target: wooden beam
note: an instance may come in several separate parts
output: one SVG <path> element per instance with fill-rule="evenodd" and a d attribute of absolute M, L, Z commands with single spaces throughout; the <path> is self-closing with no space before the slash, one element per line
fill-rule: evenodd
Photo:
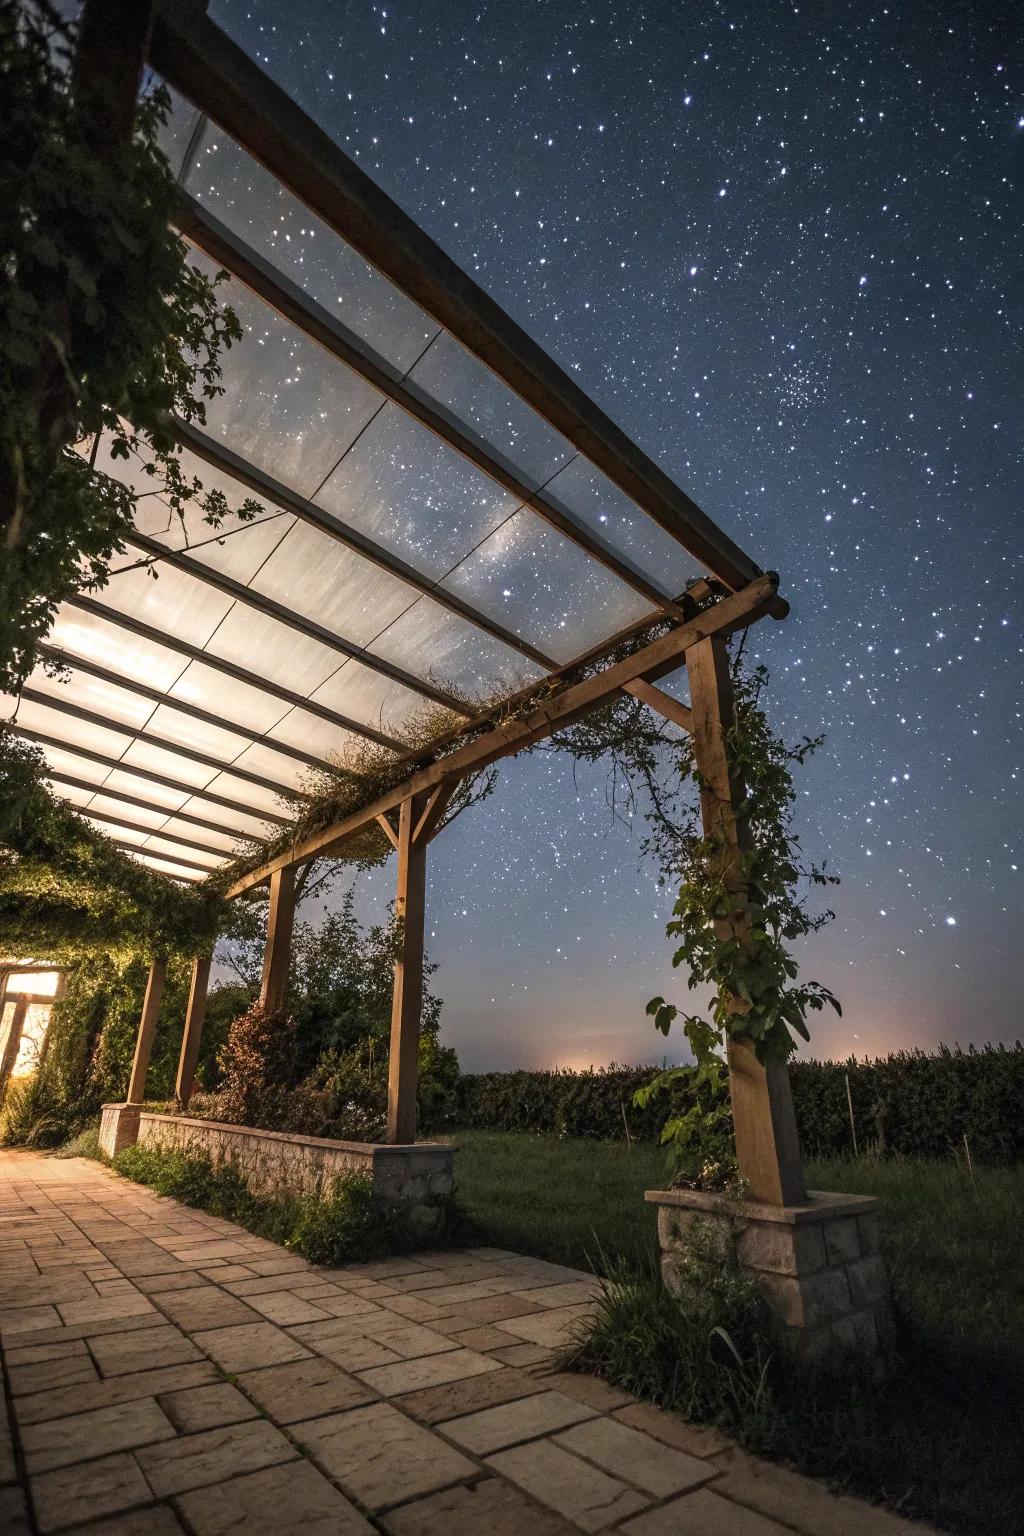
<path fill-rule="evenodd" d="M 375 818 L 383 830 L 391 843 L 393 848 L 397 849 L 399 846 L 399 835 L 395 830 L 388 816 L 382 813 Z"/>
<path fill-rule="evenodd" d="M 523 480 L 513 467 L 504 463 L 490 446 L 473 435 L 470 428 L 394 374 L 386 363 L 369 355 L 366 343 L 361 343 L 343 325 L 185 193 L 180 193 L 181 207 L 176 224 L 184 234 L 279 313 L 366 380 L 407 415 L 413 418 L 544 520 L 666 614 L 682 617 L 677 600 L 649 579 L 630 561 L 627 551 L 616 551 L 570 512 Z M 231 470 L 257 493 L 303 515 L 295 503 L 310 506 L 286 491 L 286 500 L 261 486 L 262 473 L 247 466 L 248 474 Z M 195 428 L 177 426 L 180 440 L 208 459 L 207 444 L 217 447 L 219 457 L 225 452 Z"/>
<path fill-rule="evenodd" d="M 392 1143 L 411 1143 L 415 1141 L 419 1035 L 422 1006 L 426 860 L 426 843 L 416 844 L 413 830 L 426 809 L 427 795 L 407 796 L 400 809 L 397 883 L 395 909 L 399 945 L 395 966 L 389 1062 L 387 1142 Z"/>
<path fill-rule="evenodd" d="M 270 880 L 270 899 L 267 934 L 259 1004 L 268 1012 L 279 1012 L 284 1006 L 290 966 L 290 950 L 294 916 L 294 893 L 295 871 L 293 866 L 275 871 Z"/>
<path fill-rule="evenodd" d="M 381 814 L 402 804 L 411 795 L 433 788 L 445 781 L 470 776 L 500 759 L 516 753 L 585 716 L 637 678 L 657 679 L 677 667 L 685 651 L 707 635 L 728 633 L 761 617 L 776 594 L 778 577 L 771 572 L 718 603 L 619 662 L 609 666 L 542 703 L 524 719 L 510 719 L 427 766 L 383 796 L 342 821 L 291 848 L 234 883 L 226 894 L 232 898 L 266 882 L 273 872 L 331 852 Z"/>
<path fill-rule="evenodd" d="M 662 690 L 642 679 L 638 679 L 626 685 L 623 691 L 629 693 L 645 704 L 655 712 L 679 726 L 688 733 L 692 731 L 692 710 L 687 706 Z"/>
<path fill-rule="evenodd" d="M 197 871 L 206 876 L 215 873 L 218 866 L 202 863 L 184 855 L 134 843 L 114 837 L 108 839 L 114 847 L 131 854 L 172 864 Z M 218 856 L 224 861 L 228 858 L 227 853 Z M 168 837 L 167 841 L 174 841 L 173 837 Z"/>
<path fill-rule="evenodd" d="M 182 1112 L 186 1111 L 193 1091 L 195 1074 L 202 1039 L 212 955 L 206 954 L 194 958 L 175 1087 L 175 1098 Z"/>
<path fill-rule="evenodd" d="M 749 1041 L 730 1041 L 728 1047 L 729 1078 L 739 1171 L 753 1199 L 772 1205 L 800 1204 L 807 1196 L 788 1070 L 784 1064 L 762 1065 Z M 747 892 L 742 870 L 742 855 L 750 840 L 747 823 L 735 815 L 743 788 L 731 772 L 725 740 L 736 719 L 727 648 L 723 638 L 711 635 L 685 651 L 692 706 L 694 752 L 701 779 L 701 809 L 705 835 L 721 842 L 721 871 L 728 891 L 737 903 L 746 903 Z M 743 942 L 748 932 L 747 915 L 741 906 L 737 916 L 723 921 L 728 934 Z"/>
<path fill-rule="evenodd" d="M 166 973 L 166 962 L 162 959 L 154 959 L 150 968 L 138 1030 L 135 1051 L 126 1100 L 130 1105 L 144 1103 L 146 1082 Z"/>
<path fill-rule="evenodd" d="M 588 398 L 576 383 L 410 218 L 339 147 L 257 64 L 198 8 L 164 0 L 158 7 L 149 57 L 156 70 L 248 150 L 297 197 L 473 353 L 665 529 L 734 590 L 748 584 L 760 573 L 756 565 L 701 509 Z"/>
<path fill-rule="evenodd" d="M 431 841 L 436 832 L 460 780 L 454 779 L 444 781 L 428 794 L 422 813 L 413 831 L 413 845 L 425 844 Z"/>

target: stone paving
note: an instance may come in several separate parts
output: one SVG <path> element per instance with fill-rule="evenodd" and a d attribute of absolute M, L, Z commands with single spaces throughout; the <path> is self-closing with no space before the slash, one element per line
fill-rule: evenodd
<path fill-rule="evenodd" d="M 746 1455 L 715 1431 L 692 1427 L 590 1377 L 559 1372 L 553 1355 L 593 1302 L 596 1282 L 577 1271 L 495 1249 L 447 1251 L 325 1271 L 247 1232 L 119 1179 L 95 1163 L 0 1152 L 0 1330 L 8 1423 L 0 1425 L 0 1531 L 6 1536 L 79 1531 L 101 1536 L 355 1536 L 376 1531 L 395 1536 L 556 1536 L 609 1530 L 642 1536 L 923 1536 L 924 1529 Z"/>

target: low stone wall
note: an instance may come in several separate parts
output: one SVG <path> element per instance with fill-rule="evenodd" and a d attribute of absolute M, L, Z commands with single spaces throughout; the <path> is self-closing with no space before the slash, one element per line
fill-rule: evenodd
<path fill-rule="evenodd" d="M 819 1358 L 836 1349 L 863 1353 L 883 1368 L 890 1354 L 892 1329 L 889 1279 L 881 1252 L 876 1198 L 866 1196 L 810 1192 L 804 1205 L 777 1207 L 693 1190 L 647 1191 L 646 1200 L 657 1205 L 663 1280 L 670 1289 L 679 1289 L 685 1269 L 686 1251 L 695 1221 L 708 1223 L 732 1243 L 742 1266 L 756 1275 L 781 1323 L 801 1350 Z"/>
<path fill-rule="evenodd" d="M 426 1241 L 439 1236 L 443 1230 L 447 1202 L 453 1191 L 453 1147 L 436 1143 L 393 1145 L 348 1142 L 255 1129 L 183 1116 L 157 1114 L 131 1105 L 104 1105 L 101 1119 L 100 1146 L 109 1157 L 135 1143 L 144 1147 L 209 1157 L 214 1166 L 229 1162 L 238 1169 L 252 1193 L 275 1199 L 322 1193 L 341 1174 L 357 1172 L 370 1174 L 375 1199 L 399 1211 L 410 1229 Z"/>

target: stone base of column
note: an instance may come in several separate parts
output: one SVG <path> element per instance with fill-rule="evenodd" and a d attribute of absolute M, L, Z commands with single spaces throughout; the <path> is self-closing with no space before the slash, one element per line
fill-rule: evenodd
<path fill-rule="evenodd" d="M 662 1275 L 668 1289 L 680 1291 L 686 1268 L 686 1253 L 695 1222 L 716 1229 L 722 1240 L 732 1242 L 741 1266 L 756 1276 L 781 1325 L 797 1351 L 820 1363 L 854 1353 L 864 1356 L 878 1376 L 885 1375 L 892 1358 L 891 1296 L 888 1275 L 880 1250 L 877 1198 L 810 1191 L 806 1204 L 774 1206 L 691 1190 L 647 1191 L 645 1199 L 657 1206 Z"/>
<path fill-rule="evenodd" d="M 135 1144 L 138 1138 L 142 1106 L 138 1104 L 122 1103 L 113 1103 L 102 1106 L 99 1134 L 99 1145 L 102 1152 L 111 1158 L 124 1149 Z"/>

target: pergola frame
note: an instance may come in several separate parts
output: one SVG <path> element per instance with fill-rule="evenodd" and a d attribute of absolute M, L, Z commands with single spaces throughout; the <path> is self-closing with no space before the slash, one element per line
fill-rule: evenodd
<path fill-rule="evenodd" d="M 669 627 L 622 659 L 607 659 L 622 634 L 564 667 L 459 599 L 445 605 L 548 669 L 550 694 L 517 714 L 505 703 L 494 717 L 475 717 L 457 700 L 218 572 L 141 534 L 131 539 L 148 554 L 466 715 L 466 724 L 405 755 L 409 775 L 379 798 L 237 879 L 227 894 L 234 899 L 269 884 L 271 905 L 260 1001 L 269 1009 L 284 1005 L 298 871 L 315 859 L 337 855 L 348 841 L 376 824 L 397 850 L 400 951 L 395 974 L 389 1084 L 388 1140 L 397 1143 L 415 1139 L 416 1067 L 422 996 L 426 855 L 458 784 L 495 762 L 533 745 L 627 692 L 693 734 L 705 829 L 723 844 L 723 874 L 738 893 L 744 830 L 736 815 L 742 788 L 730 773 L 725 741 L 734 717 L 725 638 L 768 614 L 781 618 L 788 611 L 773 573 L 764 574 L 412 220 L 408 218 L 278 86 L 197 7 L 156 4 L 147 57 L 161 76 L 232 137 L 312 212 L 448 332 L 666 532 L 708 567 L 712 580 L 682 596 L 663 591 L 543 493 L 533 489 L 464 426 L 424 399 L 316 303 L 183 193 L 177 221 L 182 231 L 303 332 L 647 599 Z M 761 1066 L 750 1044 L 732 1042 L 729 1063 L 739 1165 L 753 1198 L 779 1205 L 805 1198 L 787 1068 Z M 275 504 L 408 580 L 401 561 L 196 432 L 180 428 L 182 442 Z M 209 955 L 196 957 L 177 1082 L 179 1104 L 187 1106 L 198 1055 L 210 962 Z M 128 1101 L 142 1101 L 164 965 L 155 959 L 147 989 Z M 656 681 L 684 665 L 690 681 L 690 707 L 661 692 Z M 89 599 L 78 600 L 108 621 L 141 633 L 147 627 Z M 151 629 L 148 636 L 188 654 L 184 643 Z M 265 785 L 262 777 L 223 763 L 223 771 Z M 637 634 L 652 623 L 650 615 L 623 634 Z M 215 667 L 225 665 L 197 649 L 196 658 Z"/>

